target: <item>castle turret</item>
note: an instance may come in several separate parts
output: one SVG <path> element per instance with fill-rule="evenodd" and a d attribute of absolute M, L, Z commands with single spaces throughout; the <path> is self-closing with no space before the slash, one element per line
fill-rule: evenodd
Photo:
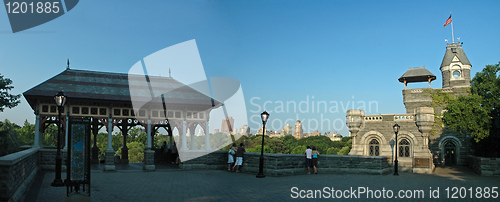
<path fill-rule="evenodd" d="M 356 136 L 362 124 L 364 114 L 364 110 L 355 109 L 351 109 L 346 112 L 346 124 L 348 127 L 350 132 L 350 136 Z"/>
<path fill-rule="evenodd" d="M 470 83 L 471 77 L 470 72 L 471 68 L 471 64 L 468 59 L 464 52 L 460 43 L 451 43 L 453 44 L 448 44 L 446 50 L 440 69 L 442 73 L 442 80 L 443 78 L 442 88 L 470 87 Z"/>

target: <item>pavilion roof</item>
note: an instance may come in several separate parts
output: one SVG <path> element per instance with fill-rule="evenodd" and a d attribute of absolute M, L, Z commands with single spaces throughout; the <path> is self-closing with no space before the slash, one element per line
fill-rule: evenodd
<path fill-rule="evenodd" d="M 414 68 L 410 68 L 398 79 L 400 83 L 406 81 L 407 83 L 418 82 L 427 82 L 430 77 L 431 81 L 437 79 L 435 78 L 437 77 L 424 67 L 418 67 Z"/>
<path fill-rule="evenodd" d="M 57 92 L 63 91 L 69 99 L 85 99 L 93 101 L 131 103 L 132 100 L 146 103 L 152 100 L 162 102 L 161 97 L 153 95 L 159 95 L 163 94 L 165 103 L 168 104 L 191 105 L 197 105 L 204 108 L 217 107 L 221 105 L 221 103 L 202 93 L 170 77 L 151 76 L 147 77 L 143 75 L 132 75 L 121 73 L 115 73 L 83 70 L 68 69 L 55 76 L 30 89 L 23 93 L 32 108 L 35 110 L 36 100 L 42 97 L 51 99 Z M 131 97 L 131 90 L 133 93 L 133 100 Z"/>

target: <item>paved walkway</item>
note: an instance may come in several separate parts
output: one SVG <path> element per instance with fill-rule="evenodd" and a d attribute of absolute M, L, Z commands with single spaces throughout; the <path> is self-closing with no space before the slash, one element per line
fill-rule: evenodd
<path fill-rule="evenodd" d="M 91 175 L 91 195 L 92 201 L 230 201 L 281 201 L 298 200 L 302 197 L 313 197 L 331 200 L 336 200 L 342 194 L 342 201 L 351 200 L 355 196 L 356 200 L 371 201 L 376 197 L 387 198 L 391 197 L 395 200 L 401 200 L 401 196 L 416 198 L 419 193 L 420 201 L 429 201 L 431 190 L 438 190 L 433 192 L 435 201 L 457 201 L 456 199 L 451 199 L 453 193 L 458 192 L 454 196 L 461 198 L 460 191 L 465 198 L 458 201 L 477 201 L 478 196 L 482 197 L 481 201 L 499 201 L 499 188 L 492 191 L 491 188 L 500 186 L 500 177 L 486 177 L 480 176 L 463 167 L 443 168 L 438 168 L 434 174 L 424 174 L 402 173 L 398 176 L 391 175 L 337 174 L 299 175 L 279 177 L 256 178 L 254 173 L 237 173 L 220 170 L 183 170 L 163 165 L 157 166 L 156 172 L 145 172 L 141 170 L 141 165 L 132 164 L 128 166 L 117 166 L 117 172 L 104 172 L 94 164 Z M 50 183 L 54 180 L 54 172 L 40 172 L 26 197 L 26 201 L 65 201 L 66 187 L 51 187 Z M 483 199 L 487 194 L 491 199 Z M 445 189 L 449 188 L 448 195 Z M 495 195 L 496 190 L 496 199 L 492 199 Z M 331 199 L 333 194 L 336 199 Z M 459 188 L 455 191 L 453 187 Z M 361 193 L 364 189 L 366 193 Z"/>

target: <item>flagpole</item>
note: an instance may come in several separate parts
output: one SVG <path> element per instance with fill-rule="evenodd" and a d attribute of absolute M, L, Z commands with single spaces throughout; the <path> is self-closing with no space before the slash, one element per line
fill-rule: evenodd
<path fill-rule="evenodd" d="M 451 43 L 455 43 L 454 38 L 455 40 L 454 36 L 453 25 L 453 19 L 451 19 L 451 24 L 452 36 L 452 40 L 453 42 Z M 450 16 L 452 16 L 452 13 L 450 9 Z"/>

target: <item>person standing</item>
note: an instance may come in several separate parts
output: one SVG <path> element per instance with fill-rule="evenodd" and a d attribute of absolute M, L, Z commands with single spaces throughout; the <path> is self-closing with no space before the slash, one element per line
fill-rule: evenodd
<path fill-rule="evenodd" d="M 169 152 L 170 148 L 168 146 L 166 141 L 164 141 L 162 147 L 161 145 L 161 149 L 162 155 L 168 165 L 169 162 Z"/>
<path fill-rule="evenodd" d="M 307 146 L 307 149 L 305 150 L 306 160 L 306 165 L 308 170 L 307 174 L 310 174 L 310 170 L 312 162 L 312 151 L 310 146 Z"/>
<path fill-rule="evenodd" d="M 319 153 L 317 149 L 315 148 L 317 147 L 313 147 L 312 150 L 312 163 L 314 174 L 317 174 L 317 164 Z"/>
<path fill-rule="evenodd" d="M 228 171 L 231 171 L 231 167 L 235 165 L 233 165 L 234 163 L 234 155 L 235 155 L 237 150 L 236 145 L 236 143 L 233 143 L 231 147 L 228 152 Z"/>
<path fill-rule="evenodd" d="M 240 147 L 238 147 L 238 148 L 235 155 L 236 155 L 236 161 L 234 167 L 233 165 L 233 170 L 236 166 L 236 172 L 239 172 L 239 168 L 242 164 L 243 162 L 243 158 L 244 154 L 246 151 L 244 147 L 244 144 L 242 143 L 240 143 Z"/>

